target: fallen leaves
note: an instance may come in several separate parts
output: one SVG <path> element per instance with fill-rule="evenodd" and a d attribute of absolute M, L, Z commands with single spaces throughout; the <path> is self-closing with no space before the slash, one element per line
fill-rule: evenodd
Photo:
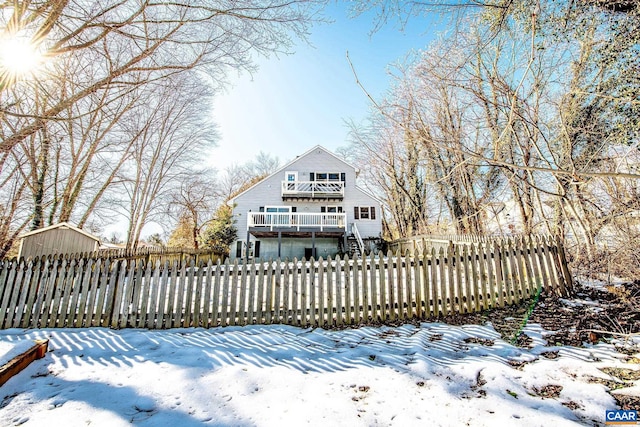
<path fill-rule="evenodd" d="M 543 398 L 558 398 L 563 388 L 564 387 L 560 385 L 556 385 L 550 384 L 539 388 L 534 386 L 533 390 L 535 394 Z"/>

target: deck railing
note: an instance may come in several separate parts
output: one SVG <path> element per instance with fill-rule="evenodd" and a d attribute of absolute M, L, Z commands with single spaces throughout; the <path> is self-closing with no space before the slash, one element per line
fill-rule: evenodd
<path fill-rule="evenodd" d="M 272 230 L 275 228 L 290 228 L 297 231 L 313 228 L 323 230 L 326 228 L 340 228 L 344 229 L 346 226 L 346 214 L 342 213 L 274 213 L 268 212 L 260 213 L 248 212 L 248 228 L 253 228 L 258 227 Z"/>
<path fill-rule="evenodd" d="M 344 197 L 344 182 L 340 182 L 296 181 L 282 181 L 282 196 L 318 198 L 340 198 Z"/>

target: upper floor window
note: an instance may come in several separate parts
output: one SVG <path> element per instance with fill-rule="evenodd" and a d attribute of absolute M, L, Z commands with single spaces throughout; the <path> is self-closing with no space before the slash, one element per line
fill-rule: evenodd
<path fill-rule="evenodd" d="M 290 182 L 294 182 L 297 181 L 298 172 L 292 172 L 288 171 L 286 172 L 285 173 L 285 177 L 286 181 Z"/>
<path fill-rule="evenodd" d="M 344 182 L 346 178 L 346 173 L 330 172 L 310 172 L 310 181 L 340 181 Z"/>

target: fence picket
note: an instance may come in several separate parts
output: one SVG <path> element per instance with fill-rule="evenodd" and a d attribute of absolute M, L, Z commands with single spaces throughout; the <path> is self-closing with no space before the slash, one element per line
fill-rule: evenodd
<path fill-rule="evenodd" d="M 292 278 L 292 284 L 289 315 L 288 323 L 294 325 L 299 325 L 300 320 L 298 316 L 299 307 L 300 307 L 299 301 L 300 297 L 300 283 L 301 275 L 297 272 L 302 270 L 298 268 L 298 259 L 294 258 L 291 266 L 293 271 Z"/>
<path fill-rule="evenodd" d="M 400 283 L 400 287 L 404 286 L 404 291 L 402 300 L 403 312 L 403 319 L 410 319 L 414 317 L 414 313 L 412 301 L 420 301 L 414 294 L 414 287 L 419 284 L 419 275 L 414 275 L 414 269 L 415 263 L 410 253 L 407 252 L 403 259 L 403 275 L 399 277 Z"/>
<path fill-rule="evenodd" d="M 247 312 L 245 321 L 244 325 L 249 325 L 254 324 L 255 314 L 257 308 L 255 303 L 256 297 L 256 282 L 255 282 L 257 274 L 255 261 L 255 257 L 251 262 L 247 279 L 248 283 L 247 296 Z"/>
<path fill-rule="evenodd" d="M 327 317 L 325 313 L 325 304 L 326 300 L 325 295 L 325 286 L 326 266 L 323 257 L 320 257 L 318 261 L 318 302 L 317 325 L 320 327 L 324 327 L 327 323 Z"/>
<path fill-rule="evenodd" d="M 113 295 L 115 284 L 117 280 L 116 274 L 111 271 L 118 270 L 118 262 L 113 262 L 107 258 L 101 263 L 100 274 L 96 284 L 97 290 L 97 296 L 96 305 L 91 326 L 102 327 L 110 327 L 111 318 L 113 311 Z"/>
<path fill-rule="evenodd" d="M 535 263 L 537 267 L 538 271 L 540 275 L 541 287 L 547 291 L 550 290 L 551 282 L 547 272 L 545 263 L 544 258 L 545 257 L 544 250 L 540 236 L 536 236 L 535 239 L 534 251 L 535 255 Z"/>
<path fill-rule="evenodd" d="M 381 316 L 379 316 L 380 310 L 379 312 L 378 303 L 379 298 L 378 285 L 379 281 L 376 279 L 377 265 L 373 254 L 371 254 L 370 265 L 370 271 L 369 269 L 370 276 L 369 285 L 371 290 L 369 300 L 370 298 L 371 312 L 371 321 L 377 321 L 381 320 Z M 378 259 L 382 258 L 382 254 L 380 254 Z"/>
<path fill-rule="evenodd" d="M 202 302 L 204 283 L 203 277 L 205 272 L 204 262 L 200 261 L 196 261 L 197 269 L 194 280 L 194 298 L 192 314 L 193 321 L 192 326 L 197 327 L 203 326 L 203 322 L 205 325 L 207 320 L 203 321 L 201 317 L 202 310 L 203 312 Z"/>
<path fill-rule="evenodd" d="M 549 237 L 542 237 L 541 242 L 541 246 L 543 247 L 544 257 L 547 273 L 550 281 L 549 286 L 555 290 L 556 294 L 561 295 L 560 288 L 561 288 L 560 281 L 558 275 L 558 271 L 555 267 L 555 264 L 553 263 L 551 251 L 552 251 L 551 245 L 549 243 Z"/>
<path fill-rule="evenodd" d="M 410 318 L 414 317 L 418 319 L 423 319 L 423 309 L 424 281 L 423 268 L 425 267 L 424 258 L 425 260 L 424 254 L 416 254 L 412 260 L 413 271 L 412 274 L 414 287 L 413 291 L 415 296 L 412 298 L 408 298 L 408 303 L 415 302 L 415 310 L 411 306 Z"/>
<path fill-rule="evenodd" d="M 263 302 L 265 298 L 264 291 L 264 264 L 260 263 L 258 266 L 257 293 L 256 304 L 256 323 L 261 324 L 265 323 L 264 316 Z"/>
<path fill-rule="evenodd" d="M 375 317 L 372 312 L 370 308 L 370 283 L 368 279 L 369 277 L 369 267 L 373 260 L 373 252 L 370 255 L 370 259 L 368 262 L 366 255 L 362 255 L 362 291 L 361 295 L 362 301 L 362 314 L 361 319 L 364 319 L 364 322 L 369 322 L 369 319 L 373 319 Z"/>
<path fill-rule="evenodd" d="M 220 313 L 221 301 L 220 290 L 221 286 L 220 282 L 222 277 L 226 274 L 226 268 L 227 262 L 223 266 L 219 258 L 216 263 L 212 300 L 211 301 L 212 311 L 210 324 L 213 326 L 223 325 L 218 319 L 221 317 Z"/>
<path fill-rule="evenodd" d="M 399 319 L 404 319 L 404 301 L 405 293 L 403 277 L 405 270 L 406 266 L 404 262 L 405 258 L 400 254 L 396 258 L 396 264 L 395 278 L 394 280 L 396 288 L 396 295 L 397 315 Z M 409 252 L 408 250 L 405 251 L 407 258 L 409 253 Z"/>
<path fill-rule="evenodd" d="M 387 297 L 389 317 L 392 320 L 397 320 L 398 317 L 396 309 L 397 303 L 397 295 L 394 270 L 397 266 L 398 261 L 400 256 L 398 251 L 396 254 L 389 258 L 389 261 L 386 272 L 387 272 L 387 278 L 388 292 Z"/>
<path fill-rule="evenodd" d="M 269 286 L 271 287 L 271 299 L 272 303 L 270 312 L 272 317 L 271 316 L 272 323 L 280 323 L 282 318 L 280 315 L 280 298 L 282 291 L 282 278 L 284 275 L 283 267 L 284 267 L 283 263 L 279 259 L 272 264 L 272 276 L 269 282 Z"/>
<path fill-rule="evenodd" d="M 40 327 L 40 323 L 45 305 L 45 299 L 48 294 L 49 296 L 49 288 L 51 280 L 51 276 L 56 273 L 55 271 L 51 257 L 47 257 L 44 261 L 43 273 L 40 278 L 35 304 L 33 310 L 33 318 L 30 327 L 35 328 Z M 0 271 L 0 284 L 2 284 L 2 274 Z"/>
<path fill-rule="evenodd" d="M 455 294 L 454 298 L 456 307 L 455 311 L 461 313 L 465 313 L 466 308 L 464 304 L 464 286 L 462 272 L 462 256 L 461 247 L 455 244 L 454 248 L 453 265 L 454 275 L 454 279 L 455 287 L 454 285 Z M 466 245 L 462 247 L 466 249 Z"/>
<path fill-rule="evenodd" d="M 14 285 L 11 291 L 11 297 L 8 303 L 8 308 L 6 314 L 5 324 L 4 328 L 9 328 L 16 327 L 15 323 L 14 323 L 16 315 L 19 298 L 22 292 L 24 279 L 25 274 L 27 274 L 28 265 L 26 260 L 23 260 L 18 266 L 16 273 Z"/>
<path fill-rule="evenodd" d="M 336 261 L 335 276 L 335 307 L 336 325 L 341 326 L 343 325 L 343 290 L 342 286 L 343 280 L 342 281 L 343 269 L 342 264 L 343 260 L 338 256 L 336 256 L 335 261 Z"/>
<path fill-rule="evenodd" d="M 564 250 L 564 246 L 561 241 L 557 236 L 555 242 L 558 258 L 558 263 L 560 266 L 562 274 L 562 295 L 566 297 L 573 289 L 573 280 L 571 274 L 569 270 L 565 252 Z"/>
<path fill-rule="evenodd" d="M 333 325 L 333 306 L 334 300 L 333 295 L 334 277 L 332 265 L 332 258 L 329 256 L 327 259 L 327 265 L 326 298 L 326 320 L 325 325 Z M 334 258 L 338 261 L 338 255 Z"/>
<path fill-rule="evenodd" d="M 435 248 L 432 247 L 430 253 L 430 278 L 427 289 L 428 297 L 426 298 L 426 302 L 429 312 L 433 313 L 433 317 L 439 317 L 440 311 L 438 300 L 438 267 L 437 269 L 438 260 Z"/>
<path fill-rule="evenodd" d="M 53 328 L 57 327 L 61 328 L 65 326 L 60 320 L 65 314 L 64 309 L 65 305 L 64 300 L 69 298 L 68 296 L 71 288 L 68 284 L 69 280 L 73 280 L 73 271 L 71 271 L 71 261 L 64 259 L 61 265 L 61 270 L 56 288 L 55 297 L 49 318 L 49 322 L 46 327 Z"/>
<path fill-rule="evenodd" d="M 85 317 L 87 306 L 87 300 L 89 297 L 89 289 L 91 286 L 91 275 L 93 271 L 94 260 L 90 258 L 85 258 L 81 264 L 84 271 L 82 271 L 82 275 L 79 275 L 80 285 L 80 294 L 78 298 L 77 305 L 73 305 L 78 308 L 73 325 L 74 327 L 79 328 L 83 327 L 85 323 Z"/>
<path fill-rule="evenodd" d="M 138 308 L 137 313 L 138 311 L 137 322 L 137 327 L 142 328 L 146 327 L 148 315 L 149 306 L 150 290 L 153 285 L 152 283 L 153 277 L 154 269 L 152 269 L 152 261 L 147 261 L 146 266 L 143 277 L 141 279 L 142 283 L 141 287 L 140 296 L 139 295 L 140 300 L 137 304 Z"/>
<path fill-rule="evenodd" d="M 526 277 L 525 274 L 524 261 L 522 255 L 522 241 L 519 239 L 514 239 L 513 244 L 513 257 L 518 276 L 519 283 L 517 289 L 520 295 L 519 299 L 522 300 L 528 299 L 530 296 L 527 291 Z"/>
<path fill-rule="evenodd" d="M 164 317 L 164 323 L 166 328 L 174 328 L 174 314 L 176 306 L 177 293 L 179 277 L 178 273 L 179 269 L 177 259 L 169 263 L 169 269 L 166 273 L 171 275 L 170 279 L 168 296 L 167 301 L 167 311 Z"/>
<path fill-rule="evenodd" d="M 429 284 L 429 259 L 426 250 L 423 250 L 421 254 L 415 260 L 417 268 L 415 273 L 416 277 L 416 296 L 415 300 L 416 306 L 416 317 L 419 319 L 425 319 L 430 317 L 429 297 L 429 292 L 428 288 Z M 426 249 L 423 245 L 422 249 Z"/>
<path fill-rule="evenodd" d="M 312 256 L 309 265 L 310 272 L 309 273 L 309 284 L 308 297 L 309 305 L 308 303 L 309 311 L 309 324 L 313 326 L 317 326 L 318 324 L 316 311 L 317 301 L 316 292 L 317 294 L 316 268 L 317 262 Z"/>
<path fill-rule="evenodd" d="M 297 324 L 303 327 L 307 325 L 306 314 L 306 308 L 308 303 L 307 298 L 307 292 L 308 292 L 306 288 L 308 283 L 307 274 L 307 263 L 305 258 L 303 257 L 301 261 L 300 273 L 295 275 L 300 277 L 299 288 L 299 297 L 297 300 L 298 308 L 297 312 L 301 313 Z"/>
<path fill-rule="evenodd" d="M 461 304 L 464 304 L 464 309 L 466 313 L 470 313 L 474 311 L 474 307 L 472 304 L 472 295 L 469 274 L 469 245 L 464 245 L 461 252 L 460 256 L 459 261 L 461 265 L 459 270 L 461 275 L 460 285 L 461 285 L 460 291 L 461 295 Z"/>
<path fill-rule="evenodd" d="M 64 271 L 62 264 L 65 262 L 63 258 L 54 256 L 52 270 L 46 285 L 46 293 L 42 304 L 41 317 L 36 327 L 48 327 L 49 325 L 50 319 L 53 314 L 56 301 L 58 301 L 59 289 L 64 278 Z M 0 324 L 3 318 L 0 317 Z"/>
<path fill-rule="evenodd" d="M 13 316 L 13 321 L 10 323 L 15 327 L 20 327 L 23 318 L 23 314 L 25 310 L 25 306 L 27 302 L 27 297 L 30 292 L 30 285 L 32 281 L 33 276 L 35 272 L 34 266 L 35 266 L 34 260 L 29 260 L 25 265 L 24 274 L 22 278 L 20 287 L 20 291 L 18 295 L 17 307 L 14 311 Z"/>
<path fill-rule="evenodd" d="M 387 303 L 386 296 L 386 283 L 385 264 L 383 258 L 379 256 L 378 263 L 379 291 L 380 316 L 379 317 L 381 321 L 387 321 L 387 314 L 388 310 L 386 304 Z M 390 260 L 392 259 L 390 251 L 387 255 L 387 259 Z"/>
<path fill-rule="evenodd" d="M 440 248 L 438 255 L 439 279 L 439 294 L 440 312 L 444 315 L 442 316 L 447 316 L 449 312 L 448 308 L 448 304 L 447 285 L 450 285 L 450 281 L 448 279 L 448 272 L 450 269 L 445 267 L 445 255 L 444 248 Z"/>
<path fill-rule="evenodd" d="M 110 286 L 114 286 L 112 292 L 113 296 L 109 301 L 107 308 L 107 314 L 112 313 L 109 319 L 110 327 L 115 328 L 119 327 L 120 315 L 122 312 L 122 296 L 124 291 L 127 266 L 127 261 L 117 262 L 113 264 L 110 276 Z"/>
<path fill-rule="evenodd" d="M 348 254 L 345 254 L 344 259 L 344 276 L 342 292 L 344 296 L 344 315 L 345 323 L 349 325 L 353 323 L 352 315 L 351 311 L 352 311 L 351 303 L 352 304 L 351 298 L 351 294 L 350 289 L 352 266 Z"/>
<path fill-rule="evenodd" d="M 193 313 L 194 297 L 195 267 L 195 263 L 192 258 L 189 262 L 188 267 L 186 271 L 186 280 L 183 303 L 183 310 L 182 327 L 190 327 L 194 326 L 192 317 Z"/>
<path fill-rule="evenodd" d="M 361 320 L 361 312 L 363 309 L 361 303 L 361 295 L 360 288 L 361 290 L 360 279 L 360 270 L 363 265 L 364 257 L 364 253 L 362 257 L 354 257 L 352 272 L 353 271 L 352 291 L 353 289 L 353 318 L 355 325 L 360 324 Z"/>
<path fill-rule="evenodd" d="M 236 317 L 237 319 L 237 305 L 240 270 L 238 260 L 236 257 L 233 264 L 232 278 L 232 282 L 230 286 L 230 297 L 228 317 L 228 324 L 232 326 L 237 324 Z"/>
<path fill-rule="evenodd" d="M 136 319 L 138 315 L 138 310 L 140 298 L 140 294 L 144 285 L 142 281 L 142 272 L 144 269 L 144 260 L 141 259 L 136 261 L 134 265 L 132 265 L 133 269 L 128 276 L 129 279 L 127 297 L 123 302 L 127 306 L 129 307 L 123 319 L 125 322 L 121 327 L 128 325 L 132 327 L 137 327 Z"/>
<path fill-rule="evenodd" d="M 160 271 L 160 279 L 158 283 L 159 290 L 158 291 L 159 296 L 158 298 L 158 302 L 155 327 L 159 329 L 165 329 L 165 313 L 167 312 L 168 298 L 169 277 L 169 273 L 170 265 L 168 260 L 163 263 L 158 259 L 157 264 Z"/>
<path fill-rule="evenodd" d="M 93 326 L 94 320 L 94 313 L 97 307 L 96 306 L 98 302 L 98 287 L 102 268 L 103 260 L 98 258 L 94 260 L 88 291 L 87 295 L 85 316 L 82 323 L 84 327 L 88 327 Z"/>
<path fill-rule="evenodd" d="M 78 303 L 78 299 L 80 295 L 80 289 L 82 281 L 82 260 L 78 259 L 72 259 L 73 268 L 71 270 L 73 274 L 69 283 L 68 303 L 64 305 L 66 316 L 63 313 L 61 319 L 67 319 L 63 321 L 67 327 L 73 327 L 73 323 L 75 322 L 76 312 L 76 308 Z"/>

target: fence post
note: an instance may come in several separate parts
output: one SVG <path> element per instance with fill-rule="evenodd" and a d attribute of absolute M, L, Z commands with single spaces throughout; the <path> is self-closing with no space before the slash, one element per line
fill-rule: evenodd
<path fill-rule="evenodd" d="M 557 235 L 555 239 L 559 255 L 559 261 L 561 266 L 562 276 L 564 276 L 565 292 L 565 296 L 573 294 L 573 279 L 571 274 L 569 270 L 565 252 L 564 247 L 559 236 Z"/>

